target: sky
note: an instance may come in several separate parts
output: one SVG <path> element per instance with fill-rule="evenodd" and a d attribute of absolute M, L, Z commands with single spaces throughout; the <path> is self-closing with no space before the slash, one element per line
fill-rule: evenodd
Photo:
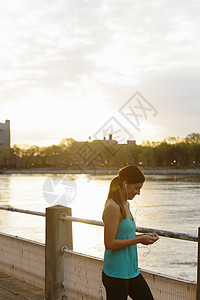
<path fill-rule="evenodd" d="M 200 132 L 199 120 L 200 110 L 200 2 L 192 0 L 94 0 L 39 0 L 0 0 L 0 123 L 9 118 L 11 125 L 11 145 L 32 145 L 45 146 L 59 143 L 63 138 L 73 138 L 77 140 L 100 139 L 111 134 L 119 143 L 123 143 L 128 139 L 134 139 L 138 145 L 143 141 L 158 141 L 170 136 L 183 137 L 193 132 Z"/>

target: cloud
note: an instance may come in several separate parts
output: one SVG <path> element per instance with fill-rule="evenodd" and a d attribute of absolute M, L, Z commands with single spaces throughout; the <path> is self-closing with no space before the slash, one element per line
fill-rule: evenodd
<path fill-rule="evenodd" d="M 45 97 L 40 99 L 41 104 L 45 105 L 45 99 L 61 99 L 61 103 L 65 102 L 71 115 L 75 112 L 72 103 L 78 103 L 85 102 L 85 112 L 83 106 L 79 106 L 88 119 L 92 117 L 86 112 L 90 108 L 91 114 L 96 115 L 96 123 L 101 123 L 102 115 L 97 113 L 96 107 L 91 103 L 97 101 L 97 106 L 100 110 L 99 102 L 106 111 L 105 115 L 113 116 L 117 109 L 134 93 L 138 90 L 159 109 L 159 115 L 149 126 L 157 126 L 160 137 L 165 127 L 168 136 L 174 127 L 179 132 L 190 132 L 197 128 L 197 119 L 199 92 L 198 84 L 199 78 L 200 19 L 199 21 L 200 4 L 196 1 L 176 0 L 172 2 L 165 0 L 138 0 L 134 1 L 126 0 L 93 1 L 89 0 L 81 1 L 76 0 L 64 1 L 41 0 L 40 2 L 19 0 L 0 1 L 0 36 L 1 40 L 0 59 L 0 105 L 1 117 L 11 118 L 16 102 L 27 98 L 27 103 L 34 102 L 33 91 L 41 90 Z M 50 115 L 57 111 L 56 102 L 48 107 Z M 75 123 L 71 123 L 71 132 L 76 134 L 77 128 Z M 44 115 L 44 122 L 42 126 L 46 126 L 50 120 Z M 92 130 L 88 126 L 88 134 Z M 168 122 L 169 114 L 172 121 Z"/>

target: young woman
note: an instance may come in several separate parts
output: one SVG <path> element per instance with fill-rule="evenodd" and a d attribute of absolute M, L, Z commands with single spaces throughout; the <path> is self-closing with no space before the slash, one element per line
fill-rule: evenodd
<path fill-rule="evenodd" d="M 152 300 L 153 297 L 148 285 L 144 279 L 138 268 L 137 244 L 140 243 L 146 245 L 152 244 L 159 239 L 158 234 L 144 234 L 136 236 L 135 231 L 136 227 L 134 219 L 130 210 L 129 202 L 126 200 L 132 200 L 136 195 L 140 195 L 140 189 L 142 188 L 145 178 L 141 170 L 136 166 L 131 165 L 120 169 L 117 177 L 113 178 L 111 182 L 107 200 L 106 201 L 102 217 L 104 224 L 104 239 L 105 249 L 102 276 L 102 281 L 106 290 L 107 300 L 127 300 L 128 295 L 135 300 Z"/>

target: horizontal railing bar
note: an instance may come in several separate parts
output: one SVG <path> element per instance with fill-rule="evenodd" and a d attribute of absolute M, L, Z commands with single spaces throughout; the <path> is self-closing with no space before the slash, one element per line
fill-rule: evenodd
<path fill-rule="evenodd" d="M 60 219 L 65 220 L 67 220 L 76 222 L 85 223 L 91 225 L 104 226 L 104 223 L 101 221 L 94 220 L 88 219 L 79 218 L 70 216 L 68 216 L 65 214 L 61 214 Z"/>
<path fill-rule="evenodd" d="M 157 233 L 159 236 L 171 238 L 184 240 L 198 242 L 198 237 L 193 236 L 189 234 L 173 232 L 169 231 L 162 230 L 156 229 L 146 228 L 140 227 L 136 227 L 136 232 L 143 233 Z"/>
<path fill-rule="evenodd" d="M 184 240 L 197 242 L 198 240 L 198 238 L 194 236 L 187 234 L 182 233 L 178 233 L 167 231 L 155 229 L 150 228 L 136 227 L 136 232 L 143 233 L 157 233 L 159 236 L 171 238 Z M 61 214 L 60 218 L 63 220 L 67 220 L 70 221 L 83 223 L 91 225 L 104 226 L 104 223 L 101 221 L 92 220 L 79 218 L 70 216 L 68 216 L 65 214 Z"/>
<path fill-rule="evenodd" d="M 136 232 L 143 233 L 157 233 L 159 236 L 171 238 L 184 240 L 198 242 L 198 237 L 183 233 L 177 233 L 169 231 L 162 230 L 149 228 L 140 227 L 136 227 Z M 61 214 L 60 218 L 63 220 L 67 220 L 70 221 L 83 223 L 91 225 L 102 226 L 105 224 L 101 221 L 80 218 L 69 216 L 65 214 Z M 46 215 L 45 213 L 41 212 L 34 211 L 21 209 L 7 206 L 0 206 L 0 209 L 9 211 L 22 213 L 45 217 Z"/>
<path fill-rule="evenodd" d="M 38 216 L 42 216 L 45 217 L 46 215 L 45 213 L 41 212 L 34 211 L 21 209 L 7 206 L 0 206 L 1 211 L 2 210 L 6 210 L 9 211 L 22 213 L 34 215 Z"/>

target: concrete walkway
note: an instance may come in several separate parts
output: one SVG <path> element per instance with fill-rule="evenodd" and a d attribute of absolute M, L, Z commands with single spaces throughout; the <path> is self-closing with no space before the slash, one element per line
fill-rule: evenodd
<path fill-rule="evenodd" d="M 44 291 L 31 285 L 24 282 L 9 275 L 3 274 L 5 273 L 0 272 L 0 300 L 14 300 L 12 299 L 20 300 L 24 299 L 33 300 L 43 300 L 45 296 L 45 295 Z"/>

